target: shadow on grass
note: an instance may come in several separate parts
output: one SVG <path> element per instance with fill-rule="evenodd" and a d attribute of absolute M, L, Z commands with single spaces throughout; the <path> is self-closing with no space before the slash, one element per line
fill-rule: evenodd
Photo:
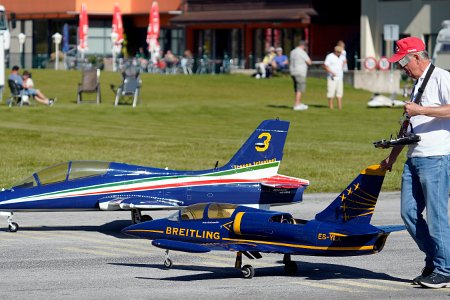
<path fill-rule="evenodd" d="M 334 279 L 367 279 L 392 281 L 408 283 L 410 280 L 392 276 L 385 273 L 372 271 L 360 268 L 340 265 L 336 264 L 316 263 L 303 262 L 297 261 L 299 270 L 296 275 L 290 276 L 285 274 L 283 266 L 265 267 L 255 268 L 255 277 L 270 277 L 279 276 L 297 278 L 301 278 L 312 281 L 318 281 Z M 170 270 L 163 266 L 163 257 L 161 257 L 161 264 L 140 264 L 118 263 L 110 263 L 111 265 L 122 266 L 137 268 L 150 268 L 164 270 L 168 273 L 171 269 L 183 271 L 203 272 L 200 274 L 174 276 L 162 278 L 146 277 L 136 277 L 137 279 L 150 280 L 185 281 L 192 281 L 218 279 L 235 278 L 241 277 L 241 271 L 232 267 L 227 268 L 200 266 L 173 265 Z"/>
<path fill-rule="evenodd" d="M 283 105 L 268 104 L 267 107 L 271 108 L 282 109 L 286 109 L 293 110 L 293 106 Z M 311 109 L 312 107 L 317 108 L 328 108 L 328 106 L 327 105 L 313 104 L 308 104 L 308 105 Z"/>

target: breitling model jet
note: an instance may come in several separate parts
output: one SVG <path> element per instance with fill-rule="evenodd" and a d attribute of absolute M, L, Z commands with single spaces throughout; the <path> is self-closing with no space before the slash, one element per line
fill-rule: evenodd
<path fill-rule="evenodd" d="M 98 210 L 130 210 L 133 223 L 152 219 L 147 215 L 142 215 L 140 211 L 153 210 L 179 209 L 193 204 L 205 202 L 227 202 L 267 209 L 271 206 L 288 204 L 302 201 L 303 192 L 310 181 L 277 174 L 283 155 L 283 150 L 289 127 L 289 122 L 276 119 L 263 121 L 228 163 L 221 167 L 197 171 L 184 171 L 163 169 L 113 162 L 85 161 L 70 161 L 47 168 L 37 172 L 11 187 L 0 192 L 0 214 L 8 217 L 9 231 L 14 232 L 18 230 L 18 224 L 12 220 L 14 212 L 31 211 Z"/>
<path fill-rule="evenodd" d="M 197 253 L 208 252 L 212 250 L 226 250 L 236 252 L 235 267 L 241 269 L 244 278 L 253 278 L 255 271 L 251 265 L 242 265 L 242 254 L 251 259 L 262 259 L 261 253 L 278 253 L 284 255 L 283 261 L 287 275 L 297 273 L 297 264 L 291 260 L 291 255 L 328 256 L 353 256 L 377 253 L 382 250 L 389 234 L 394 231 L 403 230 L 405 226 L 389 226 L 377 227 L 370 224 L 385 174 L 377 164 L 364 169 L 344 191 L 324 210 L 316 215 L 313 220 L 294 219 L 290 213 L 263 210 L 231 204 L 205 203 L 186 207 L 168 218 L 155 220 L 129 226 L 121 231 L 125 234 L 153 240 L 152 245 L 166 250 L 164 265 L 169 268 L 173 265 L 169 255 L 169 250 Z"/>

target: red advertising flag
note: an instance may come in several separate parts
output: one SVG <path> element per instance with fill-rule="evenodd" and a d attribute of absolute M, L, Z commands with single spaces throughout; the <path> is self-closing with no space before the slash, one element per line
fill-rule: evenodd
<path fill-rule="evenodd" d="M 113 10 L 113 16 L 112 27 L 112 31 L 116 33 L 117 35 L 116 45 L 118 45 L 122 43 L 123 41 L 123 27 L 121 11 L 119 6 L 118 3 L 116 3 Z"/>
<path fill-rule="evenodd" d="M 157 1 L 153 1 L 149 17 L 149 23 L 147 33 L 147 42 L 149 46 L 149 51 L 154 51 L 157 46 L 159 46 L 158 40 L 159 36 L 160 27 L 159 8 Z"/>
<path fill-rule="evenodd" d="M 88 37 L 88 18 L 86 4 L 82 2 L 81 11 L 79 17 L 79 29 L 78 27 L 79 40 L 78 49 L 83 52 L 87 50 L 88 50 L 88 45 L 87 41 Z"/>

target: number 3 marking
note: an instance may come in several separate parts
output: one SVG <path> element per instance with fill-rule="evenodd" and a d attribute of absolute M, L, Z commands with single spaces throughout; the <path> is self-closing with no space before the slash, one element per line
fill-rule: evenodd
<path fill-rule="evenodd" d="M 261 133 L 258 137 L 259 139 L 263 138 L 267 138 L 263 141 L 263 145 L 259 146 L 259 145 L 254 148 L 259 152 L 263 152 L 267 150 L 269 146 L 271 138 L 271 134 L 266 132 L 263 133 Z"/>

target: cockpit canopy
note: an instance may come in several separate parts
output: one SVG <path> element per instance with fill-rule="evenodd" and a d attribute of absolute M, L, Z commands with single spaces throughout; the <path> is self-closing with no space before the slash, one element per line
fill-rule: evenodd
<path fill-rule="evenodd" d="M 178 221 L 180 220 L 201 220 L 205 217 L 209 219 L 219 219 L 230 218 L 234 212 L 238 205 L 229 204 L 223 203 L 201 203 L 186 207 L 182 209 L 169 219 Z"/>
<path fill-rule="evenodd" d="M 110 162 L 94 161 L 72 161 L 70 162 L 62 163 L 46 168 L 35 173 L 31 176 L 14 185 L 13 188 L 28 188 L 35 187 L 39 185 L 44 185 L 79 179 L 94 176 L 104 175 L 109 169 Z"/>

